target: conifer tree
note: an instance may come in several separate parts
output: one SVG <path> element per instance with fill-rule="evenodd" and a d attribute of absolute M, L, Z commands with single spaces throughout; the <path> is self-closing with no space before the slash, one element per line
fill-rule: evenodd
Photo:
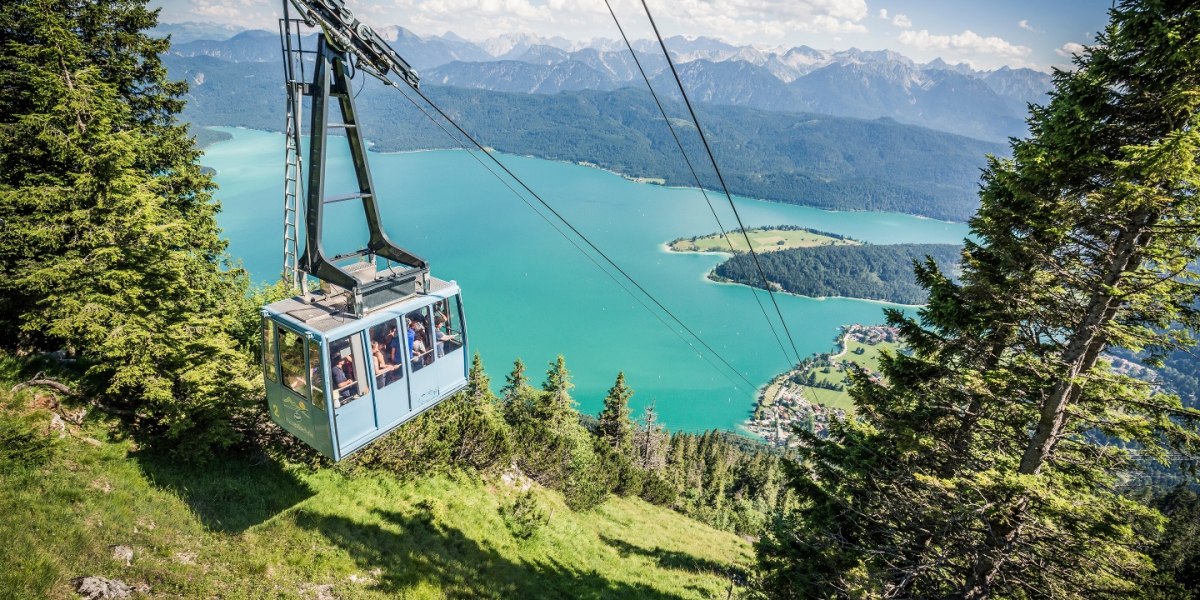
<path fill-rule="evenodd" d="M 565 429 L 578 422 L 578 415 L 575 409 L 575 403 L 568 391 L 575 386 L 570 382 L 570 374 L 566 367 L 564 357 L 560 355 L 550 365 L 542 388 L 543 392 L 535 403 L 534 410 L 535 417 L 561 429 Z"/>
<path fill-rule="evenodd" d="M 604 401 L 604 408 L 599 417 L 599 435 L 602 441 L 610 447 L 622 454 L 628 455 L 631 449 L 633 424 L 630 418 L 629 401 L 633 393 L 626 384 L 624 374 L 620 371 L 613 386 L 608 392 Z"/>
<path fill-rule="evenodd" d="M 226 446 L 240 439 L 233 421 L 248 414 L 259 389 L 258 374 L 241 337 L 256 316 L 248 301 L 245 273 L 225 268 L 225 243 L 219 236 L 210 178 L 197 165 L 198 150 L 177 117 L 187 85 L 169 80 L 158 56 L 170 45 L 143 32 L 155 24 L 158 12 L 146 10 L 144 0 L 77 1 L 59 0 L 13 0 L 0 4 L 0 163 L 0 335 L 0 343 L 19 352 L 65 349 L 86 366 L 86 392 L 115 410 L 134 414 L 133 422 L 152 440 L 176 445 L 184 457 L 201 458 L 210 446 Z"/>
<path fill-rule="evenodd" d="M 516 424 L 529 415 L 532 408 L 533 397 L 536 393 L 529 384 L 525 371 L 525 366 L 522 360 L 519 358 L 514 361 L 513 370 L 505 377 L 506 384 L 501 390 L 501 398 L 505 420 L 511 424 Z"/>
<path fill-rule="evenodd" d="M 765 535 L 758 548 L 765 589 L 776 597 L 847 596 L 914 597 L 1106 597 L 1136 594 L 1154 569 L 1148 556 L 1139 551 L 1139 534 L 1160 527 L 1160 517 L 1117 491 L 1117 478 L 1130 467 L 1128 447 L 1161 456 L 1167 449 L 1196 452 L 1200 414 L 1151 386 L 1113 372 L 1102 356 L 1111 345 L 1156 355 L 1193 344 L 1189 331 L 1197 327 L 1197 258 L 1200 254 L 1200 166 L 1200 6 L 1182 1 L 1124 1 L 1112 11 L 1112 24 L 1077 61 L 1075 71 L 1057 73 L 1050 104 L 1031 110 L 1029 139 L 1014 142 L 1012 159 L 992 159 L 984 178 L 980 211 L 971 223 L 975 240 L 966 243 L 961 282 L 951 281 L 929 262 L 916 270 L 931 299 L 917 321 L 892 310 L 888 319 L 901 330 L 909 352 L 885 358 L 880 365 L 887 384 L 873 383 L 860 373 L 851 377 L 858 418 L 833 424 L 828 441 L 809 436 L 791 482 L 804 504 Z"/>
<path fill-rule="evenodd" d="M 635 436 L 636 453 L 639 466 L 646 471 L 660 471 L 666 466 L 666 456 L 669 437 L 664 427 L 658 422 L 657 413 L 652 404 L 646 407 L 643 417 L 643 426 L 639 428 Z"/>
<path fill-rule="evenodd" d="M 495 401 L 495 397 L 490 388 L 491 381 L 484 368 L 481 357 L 477 352 L 473 357 L 468 376 L 468 383 L 465 393 L 468 403 L 474 405 L 492 405 Z"/>
<path fill-rule="evenodd" d="M 469 373 L 467 387 L 460 396 L 451 400 L 454 422 L 451 427 L 455 438 L 452 453 L 454 464 L 466 465 L 481 469 L 500 464 L 506 464 L 511 454 L 511 442 L 508 426 L 496 409 L 496 399 L 490 388 L 490 379 L 486 373 L 480 355 L 475 353 Z M 455 412 L 452 405 L 460 405 Z"/>

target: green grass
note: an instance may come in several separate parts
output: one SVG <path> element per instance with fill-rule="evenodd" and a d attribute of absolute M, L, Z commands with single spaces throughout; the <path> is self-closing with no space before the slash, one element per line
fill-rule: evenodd
<path fill-rule="evenodd" d="M 210 598 L 315 597 L 323 584 L 338 598 L 433 598 L 456 597 L 539 598 L 679 598 L 726 597 L 732 575 L 746 572 L 753 556 L 748 542 L 641 500 L 614 498 L 590 513 L 572 513 L 557 492 L 534 488 L 550 522 L 529 540 L 516 540 L 505 526 L 499 508 L 519 493 L 500 479 L 461 474 L 429 476 L 402 481 L 376 474 L 350 476 L 335 469 L 318 470 L 251 457 L 229 457 L 206 467 L 186 466 L 141 450 L 105 422 L 92 422 L 85 430 L 54 442 L 48 460 L 0 466 L 0 590 L 15 598 L 73 598 L 70 579 L 91 574 L 149 586 L 153 596 Z M 50 413 L 26 408 L 35 395 L 23 392 L 16 399 L 0 391 L 0 418 L 18 428 L 43 429 Z M 110 545 L 132 546 L 135 554 L 131 564 L 112 559 Z"/>
<path fill-rule="evenodd" d="M 853 363 L 872 371 L 878 371 L 880 352 L 884 350 L 895 352 L 896 344 L 886 342 L 870 345 L 854 340 L 849 340 L 846 352 L 832 359 L 833 363 Z M 845 389 L 838 391 L 810 386 L 800 386 L 807 398 L 823 405 L 853 412 L 854 406 L 849 394 Z M 843 388 L 847 387 L 847 371 L 843 368 L 830 368 L 827 374 L 823 368 L 814 370 L 817 381 L 833 384 L 841 384 Z M 862 349 L 862 354 L 855 354 L 857 349 Z"/>
<path fill-rule="evenodd" d="M 802 230 L 786 230 L 753 228 L 746 231 L 756 252 L 767 252 L 795 248 L 802 248 L 831 245 L 857 245 L 858 241 L 841 239 Z M 728 252 L 731 243 L 735 252 L 747 252 L 746 239 L 739 233 L 728 235 L 729 242 L 720 234 L 698 237 L 693 241 L 685 238 L 672 242 L 669 246 L 671 250 L 682 252 Z"/>

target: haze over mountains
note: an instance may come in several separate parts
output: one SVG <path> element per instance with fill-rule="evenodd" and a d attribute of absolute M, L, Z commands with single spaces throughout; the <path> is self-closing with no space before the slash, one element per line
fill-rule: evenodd
<path fill-rule="evenodd" d="M 990 141 L 1001 141 L 1026 133 L 1024 118 L 1029 103 L 1043 103 L 1051 86 L 1049 74 L 1027 69 L 977 71 L 964 64 L 950 65 L 938 59 L 923 65 L 892 51 L 818 50 L 804 46 L 772 50 L 732 45 L 710 38 L 676 37 L 665 40 L 691 98 L 701 102 L 787 112 L 807 112 L 867 119 L 885 118 Z M 475 44 L 451 33 L 423 38 L 399 26 L 379 28 L 379 33 L 422 74 L 423 82 L 493 91 L 544 94 L 586 90 L 609 90 L 646 85 L 622 42 L 600 39 L 585 43 L 526 35 L 507 35 Z M 276 62 L 280 52 L 276 32 L 244 31 L 231 36 L 221 27 L 193 23 L 165 25 L 159 31 L 173 35 L 172 55 L 183 57 L 208 56 L 234 62 Z M 658 93 L 678 97 L 656 42 L 642 40 L 633 44 Z"/>

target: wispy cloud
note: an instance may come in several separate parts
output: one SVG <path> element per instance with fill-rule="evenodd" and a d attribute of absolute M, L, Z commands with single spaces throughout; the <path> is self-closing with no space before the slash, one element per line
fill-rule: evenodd
<path fill-rule="evenodd" d="M 671 13 L 679 14 L 691 22 L 698 23 L 717 31 L 723 30 L 743 39 L 761 36 L 782 37 L 789 31 L 802 31 L 826 33 L 866 32 L 866 27 L 860 22 L 870 14 L 865 0 L 678 0 L 670 9 Z"/>
<path fill-rule="evenodd" d="M 903 14 L 896 14 L 892 20 L 893 25 L 905 29 L 912 28 L 912 22 L 909 17 Z"/>
<path fill-rule="evenodd" d="M 403 25 L 415 31 L 454 31 L 472 39 L 481 39 L 502 33 L 521 32 L 548 33 L 581 39 L 597 36 L 597 26 L 608 21 L 604 4 L 591 0 L 356 0 L 363 10 L 380 14 L 376 22 L 387 23 L 385 13 L 394 19 L 403 14 Z M 783 41 L 796 32 L 836 34 L 843 33 L 864 33 L 868 28 L 861 22 L 871 14 L 865 0 L 679 0 L 654 11 L 655 17 L 670 30 L 684 30 L 693 35 L 714 35 L 737 41 Z M 617 0 L 612 3 L 618 15 L 635 21 L 642 12 L 641 4 L 632 0 Z M 601 35 L 616 35 L 606 29 Z"/>
<path fill-rule="evenodd" d="M 1022 29 L 1032 32 L 1041 32 L 1033 27 L 1027 20 L 1023 19 L 1018 22 L 1018 26 Z"/>
<path fill-rule="evenodd" d="M 889 14 L 887 8 L 881 8 L 878 12 L 878 16 L 880 19 L 887 20 L 889 19 Z"/>
<path fill-rule="evenodd" d="M 904 45 L 920 49 L 946 50 L 961 54 L 981 54 L 1009 58 L 1022 58 L 1033 52 L 1029 47 L 1013 44 L 999 37 L 993 36 L 984 37 L 968 29 L 960 33 L 951 35 L 935 35 L 924 29 L 918 31 L 908 30 L 901 32 L 897 39 Z"/>
<path fill-rule="evenodd" d="M 1085 48 L 1082 44 L 1074 42 L 1068 42 L 1054 51 L 1055 53 L 1063 57 L 1070 58 L 1075 55 L 1084 53 Z"/>

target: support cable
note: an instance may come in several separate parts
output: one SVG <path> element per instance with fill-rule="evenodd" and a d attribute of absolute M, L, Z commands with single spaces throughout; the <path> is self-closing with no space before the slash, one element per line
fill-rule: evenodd
<path fill-rule="evenodd" d="M 577 236 L 661 310 L 717 358 L 729 369 L 739 375 L 752 389 L 756 387 L 742 376 L 738 370 L 663 304 L 630 274 L 613 260 L 581 231 L 545 200 L 501 161 L 491 153 L 475 138 L 454 120 L 419 88 L 410 88 L 428 105 L 491 160 L 495 164 Z M 388 81 L 394 87 L 398 87 L 396 83 Z"/>
<path fill-rule="evenodd" d="M 657 94 L 652 85 L 644 68 L 611 5 L 610 0 L 604 0 L 609 12 L 613 19 L 648 89 L 674 140 L 677 147 L 708 207 L 717 224 L 722 237 L 727 243 L 731 253 L 736 253 L 733 245 L 688 155 Z M 785 362 L 792 363 L 777 329 L 766 311 L 757 291 L 751 286 L 747 286 L 755 299 L 765 320 L 785 358 Z"/>
<path fill-rule="evenodd" d="M 744 225 L 721 172 L 706 136 L 703 131 L 692 104 L 685 90 L 677 70 L 671 58 L 651 13 L 645 0 L 640 0 L 657 38 L 660 47 L 671 71 L 705 148 L 725 195 L 736 218 L 757 270 L 772 302 L 794 353 L 799 363 L 801 357 L 792 335 L 768 281 L 762 268 L 757 254 L 754 250 Z"/>
<path fill-rule="evenodd" d="M 455 143 L 462 145 L 464 150 L 478 163 L 552 228 L 565 240 L 573 246 L 594 265 L 664 326 L 719 372 L 722 372 L 718 365 L 655 311 L 641 298 L 606 268 L 547 216 L 490 166 L 477 155 L 475 150 L 468 147 L 438 120 L 433 117 L 428 111 L 406 93 L 402 87 L 389 83 L 406 99 Z M 757 387 L 721 358 L 722 362 L 753 390 Z M 738 382 L 721 373 L 733 384 L 734 388 L 740 390 Z M 709 348 L 713 355 L 721 356 Z"/>

